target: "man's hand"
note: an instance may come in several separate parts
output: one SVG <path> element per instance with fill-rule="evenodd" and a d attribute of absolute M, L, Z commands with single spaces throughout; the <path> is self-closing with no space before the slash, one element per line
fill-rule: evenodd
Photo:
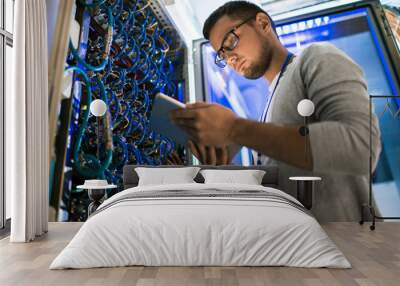
<path fill-rule="evenodd" d="M 205 146 L 201 144 L 196 144 L 191 141 L 188 142 L 188 147 L 189 147 L 194 156 L 200 160 L 201 164 L 212 165 L 225 165 L 230 163 L 230 156 L 229 151 L 227 146 L 219 148 L 217 147 L 209 146 Z"/>
<path fill-rule="evenodd" d="M 176 151 L 175 150 L 171 152 L 167 158 L 167 160 L 166 160 L 168 165 L 184 165 L 184 163 L 180 158 Z"/>
<path fill-rule="evenodd" d="M 171 120 L 178 125 L 188 133 L 191 139 L 200 145 L 221 147 L 229 145 L 231 143 L 230 134 L 236 119 L 235 114 L 229 109 L 217 104 L 197 103 L 192 104 L 187 104 L 185 109 L 179 109 L 171 111 Z"/>

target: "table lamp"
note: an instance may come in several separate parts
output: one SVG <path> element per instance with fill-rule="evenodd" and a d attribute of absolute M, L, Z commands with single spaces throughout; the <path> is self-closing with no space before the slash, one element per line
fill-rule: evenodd
<path fill-rule="evenodd" d="M 96 127 L 97 146 L 97 157 L 99 157 L 99 131 L 100 117 L 104 116 L 107 110 L 107 106 L 105 102 L 104 101 L 100 99 L 93 100 L 90 106 L 90 112 L 96 117 L 97 129 Z"/>
<path fill-rule="evenodd" d="M 314 113 L 315 107 L 312 101 L 308 99 L 303 99 L 298 103 L 297 110 L 300 115 L 304 117 L 304 126 L 299 127 L 299 132 L 301 135 L 306 137 L 305 140 L 305 157 L 307 161 L 308 149 L 307 147 L 309 130 L 308 127 L 308 118 Z"/>
<path fill-rule="evenodd" d="M 314 199 L 314 181 L 319 181 L 322 179 L 319 177 L 299 176 L 300 177 L 296 176 L 288 178 L 293 181 L 296 181 L 297 185 L 297 198 L 309 211 L 312 207 Z M 298 103 L 297 110 L 300 115 L 304 117 L 304 125 L 299 128 L 299 132 L 301 136 L 305 136 L 305 160 L 307 160 L 308 150 L 307 146 L 309 130 L 308 125 L 308 118 L 314 113 L 315 107 L 312 101 L 308 99 L 303 99 Z"/>

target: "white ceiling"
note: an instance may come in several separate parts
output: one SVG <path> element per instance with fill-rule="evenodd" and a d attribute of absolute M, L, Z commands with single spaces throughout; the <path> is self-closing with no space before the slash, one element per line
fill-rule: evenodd
<path fill-rule="evenodd" d="M 203 24 L 210 14 L 219 7 L 223 5 L 225 3 L 230 1 L 224 0 L 188 0 L 199 21 L 202 26 Z M 252 0 L 254 1 L 249 1 L 260 5 L 261 0 Z M 177 2 L 181 0 L 176 0 Z"/>
<path fill-rule="evenodd" d="M 217 8 L 230 0 L 160 0 L 166 8 L 176 26 L 187 43 L 191 42 L 192 40 L 202 38 L 202 26 L 209 15 Z M 353 2 L 361 1 L 363 0 L 247 0 L 259 5 L 271 14 L 272 18 L 276 20 L 291 16 L 295 13 L 304 13 L 314 11 L 321 9 Z M 381 0 L 381 3 L 395 5 L 400 7 L 400 0 Z"/>

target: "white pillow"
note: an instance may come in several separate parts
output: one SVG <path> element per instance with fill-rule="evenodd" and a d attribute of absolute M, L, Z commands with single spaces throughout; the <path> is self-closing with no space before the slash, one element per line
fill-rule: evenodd
<path fill-rule="evenodd" d="M 171 168 L 153 167 L 148 168 L 144 167 L 136 167 L 135 170 L 139 177 L 138 186 L 155 185 L 173 184 L 196 183 L 194 179 L 201 168 L 197 167 L 187 167 Z"/>
<path fill-rule="evenodd" d="M 199 171 L 204 178 L 206 183 L 227 183 L 244 184 L 257 185 L 261 185 L 263 177 L 266 172 L 262 170 L 224 170 L 207 169 Z"/>

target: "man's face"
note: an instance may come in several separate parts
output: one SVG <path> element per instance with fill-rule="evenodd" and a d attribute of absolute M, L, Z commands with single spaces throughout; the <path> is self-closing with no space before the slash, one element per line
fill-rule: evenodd
<path fill-rule="evenodd" d="M 272 57 L 272 49 L 268 43 L 268 38 L 265 32 L 262 31 L 262 25 L 259 24 L 255 17 L 253 20 L 241 26 L 235 30 L 235 34 L 239 37 L 239 41 L 236 47 L 231 51 L 225 51 L 225 58 L 229 66 L 231 66 L 236 72 L 249 79 L 256 79 L 262 77 L 268 69 L 270 65 Z M 210 32 L 210 42 L 215 51 L 218 51 L 221 47 L 222 42 L 226 34 L 243 21 L 239 19 L 232 19 L 227 16 L 224 16 L 219 19 Z"/>

